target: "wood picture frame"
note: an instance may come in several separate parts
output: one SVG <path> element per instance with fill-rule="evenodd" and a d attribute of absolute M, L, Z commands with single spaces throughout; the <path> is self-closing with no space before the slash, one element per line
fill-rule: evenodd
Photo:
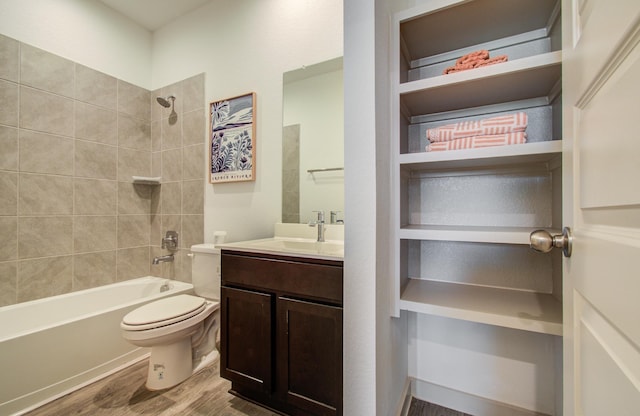
<path fill-rule="evenodd" d="M 254 181 L 256 177 L 255 173 L 256 151 L 256 95 L 254 91 L 243 95 L 211 102 L 209 106 L 210 125 L 209 136 L 209 182 L 213 184 L 229 182 Z"/>

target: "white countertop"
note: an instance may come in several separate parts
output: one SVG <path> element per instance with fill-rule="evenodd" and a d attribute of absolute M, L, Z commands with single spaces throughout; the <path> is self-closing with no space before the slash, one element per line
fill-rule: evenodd
<path fill-rule="evenodd" d="M 344 258 L 344 242 L 340 240 L 328 240 L 324 242 L 318 242 L 312 239 L 285 237 L 274 237 L 262 239 L 244 241 L 222 244 L 215 246 L 223 250 L 227 249 L 253 253 L 284 255 L 305 258 L 310 258 L 342 261 Z"/>
<path fill-rule="evenodd" d="M 344 257 L 344 226 L 335 224 L 325 224 L 325 242 L 317 242 L 317 228 L 302 224 L 276 223 L 274 227 L 274 237 L 236 242 L 226 243 L 216 245 L 217 248 L 263 254 L 269 254 L 284 255 L 305 258 L 310 258 L 342 261 Z"/>

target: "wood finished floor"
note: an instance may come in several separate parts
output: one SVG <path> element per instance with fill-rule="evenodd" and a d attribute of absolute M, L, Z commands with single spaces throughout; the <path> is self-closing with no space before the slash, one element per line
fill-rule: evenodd
<path fill-rule="evenodd" d="M 137 416 L 142 415 L 165 416 L 202 415 L 239 416 L 243 415 L 258 416 L 276 416 L 276 414 L 228 393 L 230 382 L 219 377 L 218 362 L 207 367 L 177 386 L 163 391 L 150 391 L 145 388 L 148 360 L 144 360 L 108 377 L 67 395 L 25 414 L 27 416 L 81 416 L 85 415 L 98 416 L 102 415 L 117 416 Z"/>
<path fill-rule="evenodd" d="M 148 360 L 144 360 L 114 374 L 25 414 L 25 416 L 98 416 L 102 415 L 117 416 L 137 416 L 141 415 L 168 416 L 200 415 L 205 416 L 277 416 L 277 414 L 232 395 L 228 393 L 230 382 L 219 377 L 219 362 L 205 368 L 198 373 L 174 388 L 161 391 L 150 391 L 145 388 Z M 471 416 L 466 414 L 414 399 L 413 399 L 407 416 Z"/>
<path fill-rule="evenodd" d="M 461 412 L 450 409 L 434 404 L 422 401 L 415 398 L 412 398 L 411 404 L 407 416 L 471 416 L 471 415 Z"/>

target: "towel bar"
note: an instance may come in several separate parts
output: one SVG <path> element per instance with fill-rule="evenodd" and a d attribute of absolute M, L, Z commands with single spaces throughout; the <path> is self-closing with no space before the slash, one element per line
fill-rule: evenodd
<path fill-rule="evenodd" d="M 342 167 L 335 167 L 333 168 L 327 168 L 311 169 L 307 170 L 307 173 L 323 172 L 332 171 L 340 171 L 345 169 Z"/>

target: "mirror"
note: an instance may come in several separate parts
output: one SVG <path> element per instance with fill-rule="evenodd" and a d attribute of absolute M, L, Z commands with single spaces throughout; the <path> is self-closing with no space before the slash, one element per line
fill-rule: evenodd
<path fill-rule="evenodd" d="M 324 210 L 326 223 L 331 223 L 331 211 L 338 212 L 334 219 L 341 223 L 343 218 L 344 196 L 344 112 L 342 57 L 338 58 L 284 73 L 283 78 L 283 140 L 282 175 L 282 222 L 295 223 L 307 223 L 317 219 L 317 215 L 312 211 Z"/>

